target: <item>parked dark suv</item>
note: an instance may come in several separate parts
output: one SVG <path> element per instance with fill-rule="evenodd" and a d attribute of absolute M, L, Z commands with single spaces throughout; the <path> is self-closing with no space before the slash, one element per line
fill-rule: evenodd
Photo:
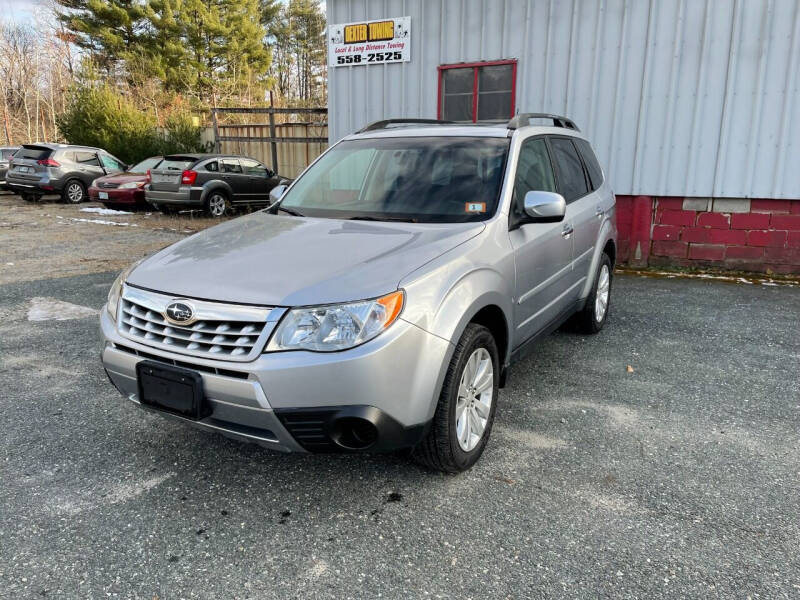
<path fill-rule="evenodd" d="M 20 147 L 0 147 L 0 190 L 8 189 L 6 185 L 6 177 L 9 166 L 9 160 Z"/>
<path fill-rule="evenodd" d="M 96 178 L 106 175 L 126 171 L 127 165 L 104 150 L 92 147 L 46 143 L 24 144 L 12 157 L 6 179 L 7 186 L 27 200 L 35 200 L 46 194 L 60 194 L 65 202 L 78 203 L 88 199 L 87 189 Z"/>
<path fill-rule="evenodd" d="M 168 156 L 156 168 L 151 170 L 151 182 L 145 187 L 145 199 L 153 206 L 163 212 L 172 212 L 182 208 L 203 208 L 210 216 L 219 217 L 235 205 L 265 205 L 269 203 L 269 192 L 278 185 L 287 181 L 254 159 L 233 155 L 211 154 L 181 154 Z"/>

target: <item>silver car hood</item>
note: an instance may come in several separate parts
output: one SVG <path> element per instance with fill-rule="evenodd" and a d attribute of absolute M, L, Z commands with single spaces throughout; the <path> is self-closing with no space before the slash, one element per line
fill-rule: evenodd
<path fill-rule="evenodd" d="M 175 296 L 269 306 L 298 306 L 350 301 L 380 296 L 396 289 L 401 279 L 424 264 L 480 233 L 486 226 L 482 223 L 438 224 L 420 224 L 393 222 L 375 222 L 283 216 L 258 212 L 205 230 L 160 251 L 137 266 L 127 280 L 129 284 Z"/>

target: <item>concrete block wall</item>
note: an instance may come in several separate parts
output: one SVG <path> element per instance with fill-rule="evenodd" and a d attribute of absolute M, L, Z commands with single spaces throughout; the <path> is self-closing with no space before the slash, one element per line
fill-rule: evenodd
<path fill-rule="evenodd" d="M 618 262 L 634 266 L 655 266 L 714 267 L 765 273 L 800 274 L 800 200 L 656 197 L 646 196 L 617 196 L 617 224 L 619 232 Z"/>

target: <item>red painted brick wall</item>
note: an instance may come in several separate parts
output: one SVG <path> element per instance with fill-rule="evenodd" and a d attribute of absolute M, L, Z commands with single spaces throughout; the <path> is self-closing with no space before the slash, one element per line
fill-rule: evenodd
<path fill-rule="evenodd" d="M 800 200 L 778 200 L 762 199 L 742 200 L 720 199 L 689 199 L 668 197 L 630 196 L 617 196 L 618 262 L 635 266 L 679 266 L 714 267 L 761 272 L 800 274 Z"/>

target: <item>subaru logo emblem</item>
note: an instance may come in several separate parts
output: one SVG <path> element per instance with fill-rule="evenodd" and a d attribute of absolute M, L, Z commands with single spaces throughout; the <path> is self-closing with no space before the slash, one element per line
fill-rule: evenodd
<path fill-rule="evenodd" d="M 165 316 L 171 322 L 179 324 L 186 324 L 194 320 L 194 310 L 191 305 L 183 301 L 173 301 L 166 307 Z"/>

